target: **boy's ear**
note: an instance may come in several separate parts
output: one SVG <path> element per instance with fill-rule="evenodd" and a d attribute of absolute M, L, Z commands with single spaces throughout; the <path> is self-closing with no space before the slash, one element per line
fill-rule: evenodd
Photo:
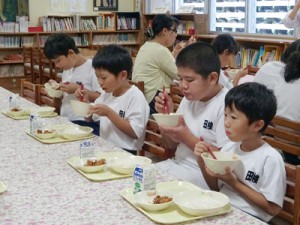
<path fill-rule="evenodd" d="M 119 74 L 118 77 L 123 80 L 126 80 L 128 77 L 127 71 L 126 70 L 122 70 Z"/>
<path fill-rule="evenodd" d="M 264 120 L 259 120 L 254 122 L 253 121 L 253 126 L 255 130 L 255 131 L 259 132 L 264 126 L 265 124 Z"/>
<path fill-rule="evenodd" d="M 68 52 L 68 54 L 73 55 L 71 54 L 75 54 L 75 52 L 71 49 L 69 49 Z"/>
<path fill-rule="evenodd" d="M 208 77 L 208 78 L 210 82 L 211 83 L 215 84 L 218 83 L 219 76 L 217 72 L 211 72 Z"/>

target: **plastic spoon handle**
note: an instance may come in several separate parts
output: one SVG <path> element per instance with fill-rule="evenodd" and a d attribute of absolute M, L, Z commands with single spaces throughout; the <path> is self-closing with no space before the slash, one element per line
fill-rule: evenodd
<path fill-rule="evenodd" d="M 217 159 L 210 147 L 209 146 L 208 151 L 213 158 L 214 159 L 216 159 L 217 161 Z M 204 141 L 203 137 L 201 135 L 200 140 L 200 141 Z"/>

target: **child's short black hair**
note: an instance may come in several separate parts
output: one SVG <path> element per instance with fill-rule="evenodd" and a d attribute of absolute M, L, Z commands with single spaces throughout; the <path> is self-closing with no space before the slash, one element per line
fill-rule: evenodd
<path fill-rule="evenodd" d="M 259 132 L 263 132 L 267 127 L 275 115 L 277 108 L 277 101 L 275 96 L 272 90 L 268 89 L 265 85 L 254 82 L 248 82 L 235 87 L 230 90 L 227 94 L 225 98 L 225 108 L 230 107 L 228 108 L 232 109 L 233 105 L 240 111 L 245 114 L 249 121 L 249 124 L 259 120 L 263 120 L 265 124 L 263 128 Z"/>
<path fill-rule="evenodd" d="M 112 44 L 104 47 L 97 52 L 92 61 L 92 66 L 96 69 L 103 69 L 108 71 L 116 76 L 123 70 L 125 70 L 126 71 L 128 75 L 128 79 L 131 79 L 131 75 L 132 71 L 133 63 L 131 56 L 128 51 L 124 47 L 117 45 Z"/>
<path fill-rule="evenodd" d="M 200 41 L 187 46 L 187 47 L 181 50 L 176 59 L 176 66 L 179 67 L 188 68 L 192 70 L 196 73 L 200 75 L 205 79 L 213 72 L 215 72 L 219 75 L 221 67 L 221 65 L 219 57 L 217 52 L 214 47 L 209 44 Z"/>
<path fill-rule="evenodd" d="M 45 43 L 44 48 L 44 52 L 47 58 L 50 59 L 55 59 L 60 56 L 65 55 L 63 56 L 68 56 L 68 52 L 69 50 L 73 50 L 77 55 L 79 52 L 78 48 L 76 46 L 74 39 L 70 36 L 66 34 L 62 33 L 56 33 L 58 34 L 53 34 L 48 37 Z"/>
<path fill-rule="evenodd" d="M 238 47 L 237 43 L 231 34 L 221 34 L 214 38 L 211 44 L 215 47 L 218 53 L 218 54 L 222 54 L 225 50 L 228 50 L 227 54 L 231 54 L 236 55 L 238 52 Z"/>

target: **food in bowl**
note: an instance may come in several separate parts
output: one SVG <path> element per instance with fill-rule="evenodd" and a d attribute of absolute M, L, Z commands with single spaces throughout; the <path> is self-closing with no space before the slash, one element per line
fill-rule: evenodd
<path fill-rule="evenodd" d="M 75 100 L 71 100 L 71 106 L 75 114 L 79 116 L 86 117 L 90 116 L 89 112 L 88 114 L 91 104 L 83 102 L 82 102 Z"/>
<path fill-rule="evenodd" d="M 188 191 L 180 192 L 174 196 L 174 202 L 181 210 L 187 214 L 194 216 L 197 216 L 211 214 L 216 213 L 224 207 L 229 204 L 229 198 L 225 195 L 219 192 L 211 191 L 194 190 L 190 190 Z"/>
<path fill-rule="evenodd" d="M 86 166 L 99 166 L 105 164 L 106 164 L 106 159 L 99 159 L 101 160 L 93 159 L 88 159 L 85 165 Z"/>
<path fill-rule="evenodd" d="M 55 98 L 59 98 L 63 95 L 63 91 L 61 90 L 60 89 L 60 84 L 55 81 L 50 82 L 44 84 L 44 85 L 49 96 Z"/>
<path fill-rule="evenodd" d="M 27 114 L 27 112 L 25 110 L 15 107 L 13 108 L 9 111 L 8 110 L 8 114 L 12 115 L 13 116 L 21 116 Z"/>
<path fill-rule="evenodd" d="M 176 126 L 178 125 L 178 121 L 180 116 L 180 114 L 172 113 L 168 114 L 158 113 L 154 113 L 156 114 L 152 114 L 156 122 L 160 125 L 172 126 Z"/>
<path fill-rule="evenodd" d="M 128 155 L 130 156 L 119 157 L 113 158 L 110 165 L 113 171 L 114 171 L 121 174 L 133 174 L 134 169 L 137 164 L 141 166 L 142 167 L 144 167 L 151 164 L 152 162 L 152 160 L 146 157 L 140 156 L 136 156 Z"/>
<path fill-rule="evenodd" d="M 56 131 L 54 130 L 49 130 L 47 129 L 43 130 L 39 129 L 33 134 L 37 137 L 41 139 L 50 139 L 55 137 L 56 135 Z"/>
<path fill-rule="evenodd" d="M 73 139 L 82 138 L 90 136 L 93 130 L 93 128 L 85 126 L 70 126 L 60 131 L 61 136 L 66 139 Z"/>
<path fill-rule="evenodd" d="M 222 175 L 226 173 L 227 173 L 226 168 L 228 168 L 230 172 L 231 171 L 237 166 L 240 161 L 240 157 L 237 155 L 232 153 L 226 152 L 221 152 L 223 151 L 218 152 L 214 151 L 214 155 L 215 155 L 217 159 L 213 159 L 213 157 L 207 152 L 200 154 L 209 170 L 216 174 L 218 174 Z"/>
<path fill-rule="evenodd" d="M 100 158 L 102 159 L 91 158 L 93 159 L 87 159 L 83 158 L 85 159 L 80 159 L 76 162 L 77 166 L 77 168 L 86 173 L 94 173 L 102 171 L 105 167 L 107 162 L 106 163 L 106 159 Z"/>
<path fill-rule="evenodd" d="M 159 192 L 158 192 L 155 194 L 154 195 L 152 191 L 143 191 L 136 193 L 134 196 L 134 200 L 136 205 L 148 211 L 158 211 L 163 210 L 167 208 L 171 205 L 173 201 L 173 197 L 169 193 Z"/>

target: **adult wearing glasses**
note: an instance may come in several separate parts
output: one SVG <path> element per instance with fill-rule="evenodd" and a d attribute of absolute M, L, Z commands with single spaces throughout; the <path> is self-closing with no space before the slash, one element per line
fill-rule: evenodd
<path fill-rule="evenodd" d="M 152 27 L 148 27 L 147 33 L 150 38 L 140 49 L 135 60 L 133 69 L 132 80 L 136 82 L 139 81 L 144 81 L 144 93 L 150 108 L 150 114 L 156 113 L 154 97 L 162 91 L 164 86 L 167 92 L 169 92 L 170 85 L 173 81 L 178 79 L 177 70 L 175 63 L 175 58 L 180 51 L 184 46 L 180 43 L 175 46 L 172 53 L 168 48 L 172 47 L 175 42 L 177 35 L 177 27 L 179 23 L 177 19 L 168 15 L 156 15 L 153 20 Z"/>
<path fill-rule="evenodd" d="M 288 12 L 283 20 L 283 24 L 288 28 L 294 28 L 294 31 L 296 35 L 296 38 L 300 39 L 300 13 L 298 13 L 300 8 L 300 0 L 298 0 L 293 9 Z"/>

